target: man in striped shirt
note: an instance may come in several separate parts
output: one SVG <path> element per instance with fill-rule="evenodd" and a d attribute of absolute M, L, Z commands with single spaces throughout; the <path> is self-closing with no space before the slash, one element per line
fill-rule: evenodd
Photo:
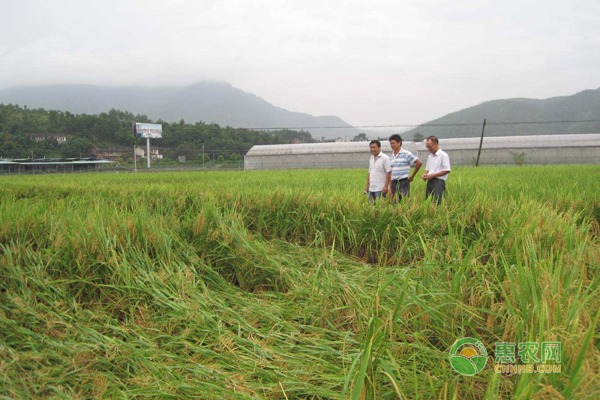
<path fill-rule="evenodd" d="M 422 162 L 409 151 L 401 148 L 402 142 L 400 135 L 394 134 L 389 139 L 390 145 L 393 151 L 390 157 L 391 166 L 392 168 L 391 193 L 392 199 L 399 201 L 404 197 L 410 197 L 410 184 L 413 180 L 416 174 L 422 166 Z M 415 167 L 413 173 L 410 174 L 411 165 Z"/>

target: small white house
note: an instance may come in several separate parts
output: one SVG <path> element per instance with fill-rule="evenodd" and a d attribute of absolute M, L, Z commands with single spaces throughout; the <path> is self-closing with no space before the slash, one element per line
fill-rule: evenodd
<path fill-rule="evenodd" d="M 56 140 L 59 144 L 63 144 L 67 142 L 67 137 L 65 134 L 45 133 L 35 133 L 30 135 L 30 139 L 31 138 L 37 142 L 39 142 L 43 141 L 47 138 L 51 138 Z"/>
<path fill-rule="evenodd" d="M 163 158 L 163 154 L 159 154 L 159 149 L 150 149 L 150 159 L 153 160 L 158 160 Z M 144 150 L 144 158 L 146 158 L 146 150 Z"/>

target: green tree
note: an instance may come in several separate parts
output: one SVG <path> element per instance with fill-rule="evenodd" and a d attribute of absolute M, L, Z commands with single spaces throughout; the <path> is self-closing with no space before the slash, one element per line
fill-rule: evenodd
<path fill-rule="evenodd" d="M 364 133 L 360 133 L 356 136 L 351 140 L 355 142 L 358 141 L 367 141 L 368 139 L 366 134 Z"/>
<path fill-rule="evenodd" d="M 197 161 L 202 162 L 203 160 L 206 163 L 210 161 L 210 157 L 207 153 L 201 154 L 203 153 L 199 153 L 196 158 Z M 204 160 L 203 159 L 204 156 Z"/>
<path fill-rule="evenodd" d="M 416 142 L 422 142 L 424 138 L 424 136 L 418 132 L 416 132 L 413 137 L 413 141 Z"/>
<path fill-rule="evenodd" d="M 122 130 L 115 132 L 115 140 L 119 143 L 125 145 L 130 145 L 133 143 L 134 139 L 132 135 L 131 131 L 127 131 Z"/>
<path fill-rule="evenodd" d="M 77 137 L 67 141 L 62 147 L 62 156 L 66 158 L 76 158 L 81 156 L 83 157 L 90 156 L 93 145 L 91 141 L 87 139 Z"/>

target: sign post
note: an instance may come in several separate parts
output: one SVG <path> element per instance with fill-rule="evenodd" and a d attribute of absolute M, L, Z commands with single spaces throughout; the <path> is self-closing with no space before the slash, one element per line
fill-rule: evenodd
<path fill-rule="evenodd" d="M 149 170 L 150 166 L 150 138 L 147 138 L 147 167 Z"/>
<path fill-rule="evenodd" d="M 147 166 L 148 170 L 150 167 L 150 157 L 151 159 L 150 150 L 150 138 L 162 138 L 162 125 L 160 124 L 140 123 L 134 122 L 133 129 L 134 137 L 146 138 L 147 142 L 146 150 Z"/>

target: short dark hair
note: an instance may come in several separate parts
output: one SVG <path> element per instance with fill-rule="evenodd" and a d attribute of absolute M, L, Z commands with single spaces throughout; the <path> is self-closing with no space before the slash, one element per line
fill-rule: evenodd
<path fill-rule="evenodd" d="M 390 136 L 389 141 L 391 141 L 393 140 L 399 143 L 402 143 L 402 139 L 400 135 L 398 134 L 394 134 Z"/>
<path fill-rule="evenodd" d="M 439 144 L 439 140 L 438 139 L 436 136 L 430 136 L 426 139 L 429 140 L 431 140 L 433 143 L 438 144 Z"/>
<path fill-rule="evenodd" d="M 379 140 L 372 140 L 369 144 L 369 146 L 373 144 L 376 144 L 377 146 L 377 147 L 381 148 L 381 144 Z"/>

